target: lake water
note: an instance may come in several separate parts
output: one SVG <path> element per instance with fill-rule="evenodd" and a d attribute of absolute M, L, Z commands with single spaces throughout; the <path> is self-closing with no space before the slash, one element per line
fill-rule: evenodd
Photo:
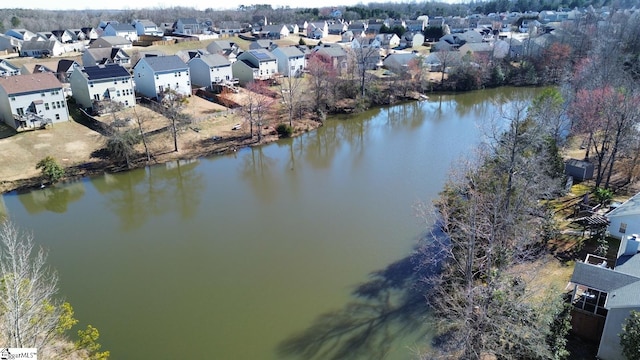
<path fill-rule="evenodd" d="M 418 201 L 429 202 L 436 197 L 456 159 L 468 157 L 482 136 L 482 124 L 496 116 L 493 99 L 516 94 L 531 97 L 539 90 L 506 88 L 458 95 L 434 95 L 427 101 L 409 103 L 330 120 L 317 131 L 261 147 L 242 149 L 235 154 L 157 166 L 118 174 L 106 175 L 19 195 L 11 194 L 1 197 L 0 208 L 20 227 L 33 232 L 37 243 L 49 250 L 49 264 L 59 272 L 61 294 L 73 305 L 82 324 L 91 323 L 100 330 L 103 348 L 111 351 L 113 359 L 248 359 L 317 358 L 410 359 L 428 336 L 424 303 L 410 291 L 408 257 L 425 228 L 415 216 L 414 206 Z"/>

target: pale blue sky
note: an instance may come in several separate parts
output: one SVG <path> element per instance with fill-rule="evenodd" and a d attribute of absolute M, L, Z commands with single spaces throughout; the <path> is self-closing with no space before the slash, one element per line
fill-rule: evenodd
<path fill-rule="evenodd" d="M 74 9 L 78 10 L 89 9 L 128 9 L 151 8 L 165 8 L 177 6 L 184 6 L 193 7 L 200 10 L 207 8 L 222 9 L 236 9 L 240 4 L 247 5 L 258 3 L 270 3 L 274 8 L 283 6 L 298 7 L 324 7 L 336 5 L 344 6 L 349 5 L 354 5 L 360 3 L 368 3 L 368 1 L 356 0 L 307 0 L 303 1 L 295 0 L 275 0 L 268 1 L 252 0 L 248 1 L 238 0 L 192 0 L 188 1 L 168 0 L 110 0 L 106 1 L 66 0 L 61 1 L 39 0 L 22 0 L 13 3 L 12 7 L 17 6 L 21 8 L 36 9 L 51 9 L 55 10 L 62 9 Z M 463 2 L 457 0 L 440 0 L 443 2 L 456 3 Z M 382 2 L 378 0 L 375 2 Z"/>

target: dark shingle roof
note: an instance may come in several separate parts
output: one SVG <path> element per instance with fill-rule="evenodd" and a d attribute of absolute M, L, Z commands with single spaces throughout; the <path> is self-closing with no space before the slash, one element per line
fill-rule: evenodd
<path fill-rule="evenodd" d="M 127 77 L 131 77 L 130 76 L 129 72 L 119 64 L 106 64 L 108 65 L 90 66 L 84 68 L 84 72 L 86 73 L 89 80 L 96 80 Z"/>

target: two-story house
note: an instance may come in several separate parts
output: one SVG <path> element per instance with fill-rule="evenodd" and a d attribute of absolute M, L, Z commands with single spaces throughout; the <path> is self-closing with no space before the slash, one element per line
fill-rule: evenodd
<path fill-rule="evenodd" d="M 244 52 L 237 57 L 237 61 L 232 64 L 233 76 L 239 80 L 239 83 L 243 85 L 252 81 L 261 80 L 267 80 L 275 77 L 278 70 L 277 58 L 270 52 L 264 49 L 257 49 Z"/>
<path fill-rule="evenodd" d="M 278 61 L 278 72 L 286 76 L 300 76 L 306 67 L 306 61 L 305 54 L 298 48 L 294 46 L 287 47 L 277 47 L 272 52 Z"/>
<path fill-rule="evenodd" d="M 170 56 L 146 57 L 139 60 L 133 68 L 134 80 L 137 92 L 147 97 L 160 99 L 167 90 L 172 90 L 182 95 L 187 96 L 191 96 L 191 84 L 189 67 L 176 55 Z"/>
<path fill-rule="evenodd" d="M 194 18 L 181 18 L 176 21 L 174 28 L 174 32 L 178 34 L 189 35 L 202 34 L 202 29 L 200 23 Z"/>
<path fill-rule="evenodd" d="M 10 76 L 19 75 L 21 74 L 21 69 L 15 65 L 6 60 L 2 59 L 0 59 L 0 77 L 6 77 Z"/>
<path fill-rule="evenodd" d="M 129 24 L 119 24 L 109 23 L 105 28 L 102 36 L 119 36 L 131 42 L 134 42 L 138 41 L 138 35 L 137 31 L 135 27 Z"/>
<path fill-rule="evenodd" d="M 227 36 L 235 34 L 241 33 L 243 29 L 242 25 L 237 21 L 222 21 L 219 26 L 219 31 L 221 36 Z"/>
<path fill-rule="evenodd" d="M 217 84 L 227 83 L 231 83 L 235 80 L 233 78 L 232 65 L 227 58 L 219 54 L 205 54 L 188 60 L 188 65 L 191 72 L 191 78 L 194 85 L 210 88 Z"/>
<path fill-rule="evenodd" d="M 26 29 L 22 28 L 18 28 L 14 29 L 10 29 L 5 32 L 5 35 L 10 36 L 23 41 L 29 41 L 33 38 L 36 37 L 36 34 Z"/>
<path fill-rule="evenodd" d="M 152 36 L 156 36 L 160 37 L 164 35 L 164 32 L 158 28 L 156 24 L 150 20 L 146 19 L 138 19 L 133 21 L 131 25 L 135 28 L 138 36 L 145 35 Z"/>
<path fill-rule="evenodd" d="M 44 57 L 60 56 L 66 52 L 64 45 L 56 39 L 44 41 L 45 40 L 37 40 L 37 38 L 33 38 L 29 41 L 24 41 L 20 50 L 20 55 L 26 57 L 33 57 L 37 58 Z"/>
<path fill-rule="evenodd" d="M 321 39 L 326 37 L 329 35 L 328 30 L 328 25 L 326 21 L 320 22 L 313 22 L 308 24 L 306 28 L 306 37 L 313 39 Z"/>
<path fill-rule="evenodd" d="M 65 121 L 69 120 L 69 115 L 66 102 L 60 81 L 51 73 L 37 73 L 25 75 L 17 75 L 5 78 L 0 78 L 0 116 L 5 123 L 16 130 L 29 129 L 45 126 L 47 124 Z"/>
<path fill-rule="evenodd" d="M 125 68 L 117 64 L 108 64 L 106 65 L 79 67 L 75 68 L 69 79 L 71 86 L 73 97 L 80 106 L 86 109 L 91 109 L 95 112 L 105 108 L 105 102 L 116 102 L 125 107 L 131 107 L 135 105 L 135 96 L 133 82 L 130 74 Z"/>

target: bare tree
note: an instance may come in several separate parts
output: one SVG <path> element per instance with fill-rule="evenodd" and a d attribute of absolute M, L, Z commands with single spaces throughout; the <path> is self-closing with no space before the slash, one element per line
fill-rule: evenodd
<path fill-rule="evenodd" d="M 179 151 L 178 146 L 178 132 L 180 127 L 189 123 L 191 119 L 188 115 L 182 112 L 183 108 L 188 102 L 187 98 L 173 89 L 166 89 L 162 95 L 161 103 L 162 107 L 162 113 L 171 121 L 171 131 L 173 138 L 175 152 Z"/>
<path fill-rule="evenodd" d="M 136 111 L 135 106 L 133 110 L 136 121 L 142 142 L 144 147 L 147 160 L 147 162 L 151 162 L 151 156 L 147 142 L 147 141 L 143 125 L 147 119 L 146 117 Z"/>
<path fill-rule="evenodd" d="M 380 48 L 375 46 L 360 44 L 359 46 L 352 48 L 348 54 L 352 57 L 355 64 L 354 69 L 359 79 L 360 95 L 364 98 L 366 91 L 367 83 L 370 78 L 368 71 L 369 70 L 375 69 L 380 59 Z M 360 41 L 372 41 L 368 39 L 363 39 Z"/>
<path fill-rule="evenodd" d="M 253 138 L 253 125 L 256 124 L 258 139 L 259 143 L 262 139 L 262 127 L 266 125 L 268 118 L 268 114 L 275 102 L 274 99 L 266 94 L 270 91 L 263 82 L 252 82 L 246 85 L 248 92 L 246 103 L 243 109 L 249 120 L 251 128 L 251 135 Z"/>
<path fill-rule="evenodd" d="M 0 305 L 3 312 L 0 318 L 0 331 L 10 347 L 21 348 L 27 347 L 42 348 L 50 346 L 57 333 L 60 319 L 63 313 L 62 303 L 55 299 L 58 277 L 54 272 L 50 271 L 46 264 L 47 254 L 43 249 L 35 249 L 32 235 L 22 233 L 9 221 L 3 223 L 0 232 L 0 244 L 2 251 L 0 261 L 0 273 L 2 280 L 2 287 L 0 287 Z"/>
<path fill-rule="evenodd" d="M 303 89 L 304 84 L 302 78 L 290 74 L 281 81 L 279 85 L 280 95 L 288 116 L 289 126 L 293 128 L 293 119 L 296 112 L 300 106 L 302 101 Z"/>
<path fill-rule="evenodd" d="M 447 67 L 451 65 L 454 61 L 456 59 L 457 53 L 453 51 L 449 50 L 443 50 L 445 49 L 434 52 L 440 63 L 441 69 L 441 77 L 440 84 L 443 85 L 444 83 L 444 77 L 447 70 Z"/>
<path fill-rule="evenodd" d="M 437 269 L 424 277 L 426 296 L 434 311 L 441 342 L 435 351 L 454 359 L 475 359 L 492 356 L 537 359 L 551 358 L 557 349 L 551 346 L 548 339 L 554 337 L 549 326 L 560 304 L 559 297 L 552 297 L 542 309 L 528 300 L 532 290 L 528 285 L 528 273 L 513 268 L 527 263 L 529 268 L 535 268 L 531 260 L 536 259 L 541 247 L 548 235 L 547 225 L 551 215 L 538 200 L 547 196 L 548 186 L 552 179 L 545 180 L 546 172 L 538 171 L 545 157 L 539 155 L 545 151 L 542 133 L 536 123 L 525 117 L 526 102 L 516 101 L 513 106 L 500 109 L 500 121 L 496 123 L 486 145 L 479 149 L 477 161 L 460 166 L 460 172 L 447 183 L 433 210 L 420 209 L 430 224 L 436 219 L 431 236 L 426 239 L 421 250 L 423 262 L 419 266 Z"/>

